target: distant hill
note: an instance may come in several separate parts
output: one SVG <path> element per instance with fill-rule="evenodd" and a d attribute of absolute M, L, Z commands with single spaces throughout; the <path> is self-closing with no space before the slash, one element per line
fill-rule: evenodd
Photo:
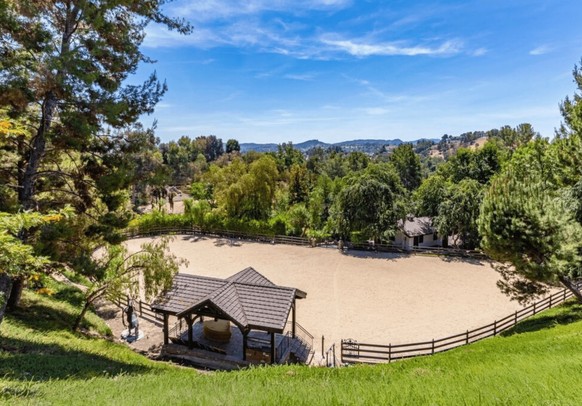
<path fill-rule="evenodd" d="M 332 147 L 338 147 L 347 152 L 358 151 L 371 154 L 376 153 L 384 146 L 393 148 L 405 142 L 397 138 L 393 140 L 369 139 L 359 139 L 357 140 L 344 141 L 336 143 L 327 143 L 317 140 L 309 140 L 301 143 L 293 144 L 295 148 L 303 152 L 306 152 L 314 148 L 320 147 L 326 149 Z M 240 143 L 241 152 L 255 151 L 260 152 L 276 152 L 278 148 L 278 144 L 269 143 L 265 144 L 251 143 Z M 422 139 L 411 141 L 412 145 L 420 141 L 426 140 L 428 139 L 422 138 Z M 430 141 L 438 142 L 440 139 L 430 139 Z"/>

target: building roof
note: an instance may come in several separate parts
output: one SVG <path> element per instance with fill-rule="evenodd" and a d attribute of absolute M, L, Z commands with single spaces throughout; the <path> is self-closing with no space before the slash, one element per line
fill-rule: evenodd
<path fill-rule="evenodd" d="M 432 224 L 432 217 L 407 217 L 404 222 L 399 219 L 398 226 L 403 233 L 409 237 L 432 234 L 436 231 Z"/>
<path fill-rule="evenodd" d="M 171 289 L 162 297 L 152 304 L 152 309 L 157 312 L 166 313 L 181 317 L 191 314 L 202 315 L 221 318 L 230 320 L 242 329 L 258 329 L 267 331 L 282 332 L 284 328 L 295 299 L 306 297 L 306 293 L 298 289 L 276 285 L 254 269 L 249 267 L 226 279 L 219 279 L 178 273 L 175 277 Z"/>

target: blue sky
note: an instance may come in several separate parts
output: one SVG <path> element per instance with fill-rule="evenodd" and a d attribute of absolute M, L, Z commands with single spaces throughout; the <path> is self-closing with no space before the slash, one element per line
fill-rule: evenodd
<path fill-rule="evenodd" d="M 192 137 L 213 134 L 223 139 L 235 138 L 241 142 L 299 142 L 314 138 L 327 142 L 361 138 L 413 140 L 424 137 L 429 138 L 528 122 L 544 136 L 550 137 L 560 123 L 559 102 L 576 90 L 570 73 L 582 56 L 582 0 L 355 1 L 343 0 L 269 0 L 243 1 L 209 0 L 192 1 L 178 0 L 165 6 L 166 14 L 186 18 L 196 28 L 191 36 L 182 36 L 155 26 L 148 26 L 143 48 L 145 54 L 157 60 L 157 64 L 141 66 L 136 79 L 142 79 L 154 69 L 167 82 L 169 90 L 153 115 L 143 119 L 146 124 L 158 120 L 157 135 L 165 142 L 185 134 Z"/>

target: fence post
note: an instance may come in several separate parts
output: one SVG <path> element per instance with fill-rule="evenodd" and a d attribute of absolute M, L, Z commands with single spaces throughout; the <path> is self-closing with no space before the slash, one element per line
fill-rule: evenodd
<path fill-rule="evenodd" d="M 388 360 L 390 364 L 391 361 L 391 344 L 390 342 L 388 349 L 389 350 L 388 353 Z"/>
<path fill-rule="evenodd" d="M 469 344 L 469 332 L 467 329 L 466 334 L 466 344 Z"/>
<path fill-rule="evenodd" d="M 336 367 L 336 358 L 335 343 L 332 345 L 333 351 L 333 367 Z"/>
<path fill-rule="evenodd" d="M 552 306 L 552 295 L 550 295 L 549 298 L 549 308 L 553 307 Z"/>
<path fill-rule="evenodd" d="M 497 333 L 497 322 L 495 319 L 494 324 L 494 335 L 493 333 L 494 337 Z"/>
<path fill-rule="evenodd" d="M 432 354 L 434 354 L 435 350 L 434 341 L 434 337 L 432 340 Z"/>
<path fill-rule="evenodd" d="M 322 357 L 323 359 L 324 355 L 324 336 L 322 335 L 321 351 Z"/>
<path fill-rule="evenodd" d="M 140 300 L 138 301 L 139 305 L 139 309 L 140 317 L 144 316 L 143 315 L 142 308 L 142 301 Z"/>
<path fill-rule="evenodd" d="M 534 302 L 533 305 L 533 315 L 537 314 L 536 313 L 536 302 Z"/>
<path fill-rule="evenodd" d="M 562 296 L 564 296 L 563 301 L 566 301 L 566 289 L 563 290 L 564 295 Z"/>
<path fill-rule="evenodd" d="M 518 321 L 517 310 L 516 310 L 514 314 L 514 326 L 516 325 Z"/>

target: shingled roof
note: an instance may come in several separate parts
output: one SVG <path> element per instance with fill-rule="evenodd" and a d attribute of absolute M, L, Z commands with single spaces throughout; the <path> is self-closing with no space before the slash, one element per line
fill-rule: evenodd
<path fill-rule="evenodd" d="M 179 273 L 175 276 L 172 288 L 151 307 L 154 311 L 182 317 L 188 314 L 217 315 L 230 320 L 243 329 L 258 329 L 277 332 L 283 331 L 295 298 L 306 298 L 306 293 L 298 289 L 287 287 L 277 286 L 253 268 L 249 267 L 226 279 L 220 279 Z"/>
<path fill-rule="evenodd" d="M 435 229 L 432 224 L 432 217 L 407 217 L 404 222 L 399 219 L 398 226 L 407 237 L 412 237 L 431 234 L 435 232 Z"/>

